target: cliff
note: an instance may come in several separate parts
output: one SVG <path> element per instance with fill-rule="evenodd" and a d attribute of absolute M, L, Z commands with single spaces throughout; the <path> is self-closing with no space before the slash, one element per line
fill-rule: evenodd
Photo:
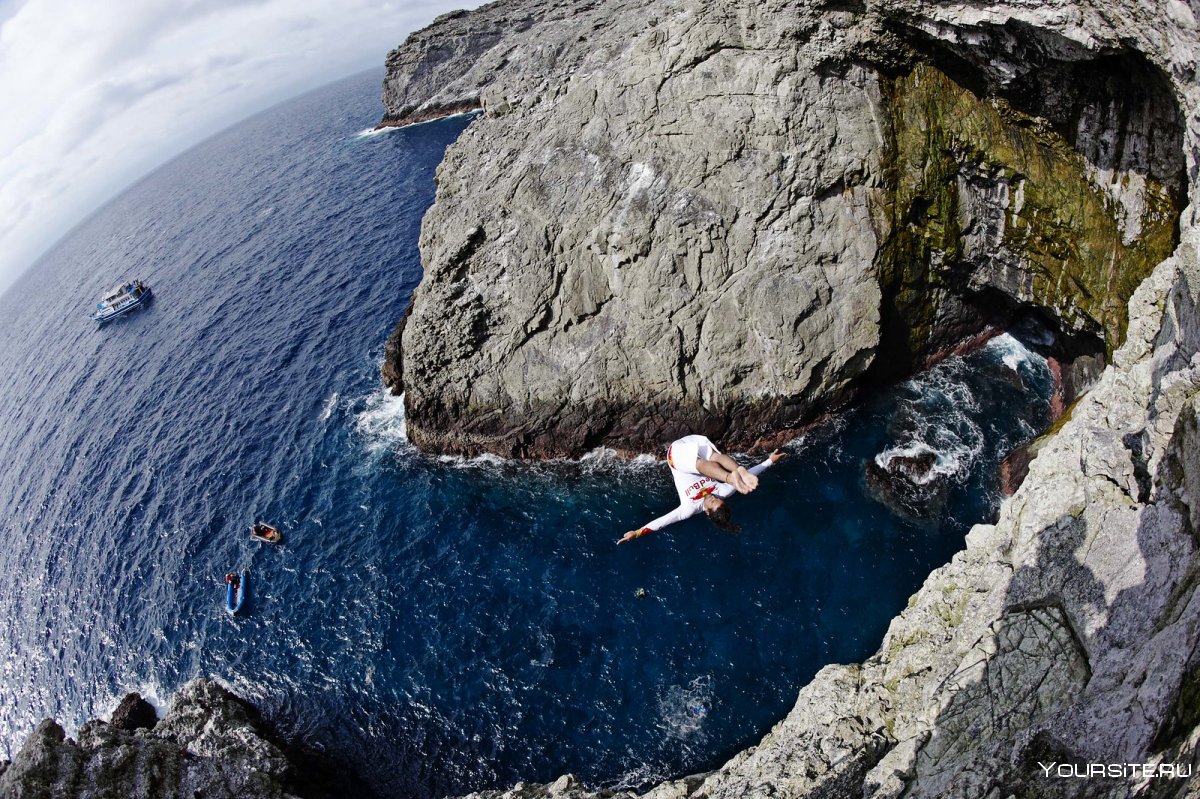
<path fill-rule="evenodd" d="M 1185 188 L 1183 115 L 1168 75 L 1170 66 L 1101 26 L 1088 39 L 1050 25 L 1021 24 L 1006 17 L 957 26 L 896 7 L 866 10 L 811 4 L 609 0 L 536 20 L 517 3 L 487 5 L 478 37 L 471 13 L 433 26 L 469 58 L 430 57 L 425 33 L 389 57 L 387 118 L 455 100 L 483 105 L 484 113 L 447 153 L 420 240 L 426 275 L 389 347 L 385 375 L 396 391 L 404 390 L 409 435 L 419 447 L 436 451 L 528 457 L 576 455 L 598 446 L 653 452 L 677 435 L 697 430 L 739 446 L 795 429 L 878 382 L 910 372 L 957 342 L 1020 314 L 1036 313 L 1059 326 L 1064 356 L 1109 354 L 1122 340 L 1131 292 L 1174 247 Z M 435 72 L 456 88 L 433 93 L 417 78 Z M 493 36 L 501 9 L 524 23 Z"/>
<path fill-rule="evenodd" d="M 108 722 L 93 719 L 81 727 L 75 740 L 66 737 L 63 728 L 52 720 L 43 721 L 31 734 L 11 763 L 0 763 L 0 798 L 95 799 L 106 797 L 125 799 L 287 799 L 345 795 L 346 782 L 332 782 L 319 755 L 291 751 L 274 736 L 253 707 L 210 680 L 193 680 L 175 694 L 173 707 L 161 721 L 138 694 L 127 695 Z"/>
<path fill-rule="evenodd" d="M 1056 326 L 1063 353 L 1112 361 L 1038 448 L 1027 477 L 993 525 L 976 525 L 952 562 L 931 574 L 865 664 L 828 666 L 801 690 L 795 709 L 758 744 L 710 774 L 655 787 L 652 797 L 835 796 L 1183 796 L 1198 791 L 1187 782 L 1134 769 L 1084 780 L 1058 774 L 1093 763 L 1168 764 L 1200 769 L 1200 596 L 1196 594 L 1200 480 L 1199 234 L 1196 223 L 1200 37 L 1193 9 L 1182 2 L 920 4 L 906 0 L 821 4 L 608 0 L 507 33 L 479 57 L 440 67 L 474 92 L 484 112 L 448 152 L 420 241 L 426 276 L 389 347 L 389 374 L 405 392 L 410 438 L 430 450 L 536 456 L 576 452 L 600 444 L 654 450 L 676 433 L 695 429 L 747 444 L 765 432 L 797 426 L 876 381 L 917 367 L 958 338 L 1026 313 Z M 597 796 L 568 778 L 485 796 Z"/>

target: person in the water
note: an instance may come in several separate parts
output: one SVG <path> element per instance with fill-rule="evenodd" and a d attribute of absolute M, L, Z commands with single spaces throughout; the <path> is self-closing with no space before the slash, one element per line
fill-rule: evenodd
<path fill-rule="evenodd" d="M 761 463 L 749 469 L 740 466 L 731 458 L 719 452 L 709 439 L 700 435 L 690 435 L 673 442 L 668 450 L 667 459 L 680 500 L 680 507 L 638 529 L 628 532 L 616 543 L 620 544 L 690 517 L 703 510 L 718 528 L 731 532 L 738 532 L 739 528 L 732 522 L 730 511 L 724 500 L 735 492 L 748 493 L 757 487 L 759 474 L 783 458 L 786 454 L 776 449 Z"/>

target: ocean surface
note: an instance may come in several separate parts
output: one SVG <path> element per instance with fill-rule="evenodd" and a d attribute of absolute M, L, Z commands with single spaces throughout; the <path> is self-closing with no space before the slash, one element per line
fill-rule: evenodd
<path fill-rule="evenodd" d="M 713 767 L 766 732 L 793 705 L 798 689 L 825 663 L 858 661 L 876 651 L 886 627 L 931 569 L 947 561 L 973 523 L 992 519 L 998 506 L 997 464 L 1005 453 L 1046 426 L 1050 378 L 1044 362 L 1008 335 L 911 379 L 791 445 L 792 457 L 765 474 L 759 491 L 732 501 L 741 535 L 723 534 L 699 518 L 617 548 L 620 534 L 672 508 L 676 498 L 664 462 L 649 457 L 630 463 L 604 455 L 534 466 L 491 459 L 451 460 L 423 456 L 406 445 L 401 402 L 381 393 L 378 372 L 384 343 L 421 276 L 416 239 L 442 153 L 471 120 L 462 117 L 374 135 L 358 135 L 380 116 L 380 73 L 372 71 L 270 109 L 163 166 L 73 231 L 0 301 L 0 696 L 0 739 L 10 755 L 40 718 L 55 715 L 69 728 L 109 711 L 127 689 L 167 702 L 174 689 L 194 676 L 213 676 L 259 704 L 287 736 L 328 753 L 364 778 L 378 795 L 430 797 L 577 772 L 593 785 L 632 786 Z M 863 477 L 866 462 L 927 448 L 948 486 L 944 508 L 929 519 L 905 519 L 869 497 Z M 137 276 L 157 295 L 150 307 L 99 330 L 88 317 L 93 302 L 112 285 Z M 223 574 L 250 569 L 248 607 L 235 619 L 223 612 Z M 246 528 L 255 519 L 271 520 L 286 533 L 283 547 L 251 543 Z"/>

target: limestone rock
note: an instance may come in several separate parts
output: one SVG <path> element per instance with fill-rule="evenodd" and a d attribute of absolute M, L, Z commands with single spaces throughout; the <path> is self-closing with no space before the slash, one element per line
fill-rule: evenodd
<path fill-rule="evenodd" d="M 523 58 L 522 49 L 512 47 L 512 38 L 541 22 L 575 15 L 589 8 L 587 0 L 559 0 L 555 2 L 493 2 L 471 12 L 455 11 L 440 16 L 428 27 L 414 33 L 387 57 L 387 75 L 382 89 L 386 113 L 380 127 L 408 124 L 476 108 L 480 101 L 480 93 L 509 62 Z"/>
<path fill-rule="evenodd" d="M 112 724 L 96 720 L 84 724 L 73 741 L 53 719 L 42 722 L 28 738 L 7 769 L 0 771 L 0 797 L 53 797 L 57 799 L 99 799 L 106 796 L 126 799 L 175 798 L 281 799 L 328 796 L 323 781 L 313 778 L 312 764 L 294 764 L 280 742 L 263 726 L 253 708 L 212 681 L 196 680 L 179 689 L 170 712 L 150 730 L 139 706 L 145 702 L 132 693 L 120 705 L 130 713 L 116 713 Z"/>
<path fill-rule="evenodd" d="M 988 21 L 957 26 L 896 5 L 857 11 L 820 5 L 716 0 L 610 0 L 531 11 L 519 2 L 499 3 L 437 23 L 389 56 L 387 119 L 477 98 L 484 112 L 448 151 L 420 240 L 425 276 L 385 356 L 384 379 L 405 398 L 409 436 L 418 447 L 442 452 L 530 457 L 576 455 L 600 445 L 653 452 L 678 435 L 699 431 L 739 448 L 795 428 L 852 399 L 865 386 L 908 373 L 960 340 L 1036 305 L 1070 334 L 1120 344 L 1132 289 L 1170 252 L 1183 193 L 1182 120 L 1163 69 L 1120 42 L 1077 41 L 1055 27 L 1027 31 Z"/>
<path fill-rule="evenodd" d="M 482 94 L 486 117 L 460 137 L 439 170 L 439 199 L 424 222 L 421 243 L 426 272 L 402 335 L 402 372 L 413 443 L 442 451 L 531 456 L 579 452 L 603 443 L 655 451 L 673 435 L 698 430 L 717 436 L 734 424 L 743 436 L 756 438 L 789 402 L 802 417 L 816 395 L 834 402 L 871 361 L 878 336 L 879 289 L 871 277 L 875 247 L 872 214 L 882 142 L 878 121 L 879 81 L 867 70 L 852 66 L 838 79 L 800 69 L 782 53 L 800 26 L 817 26 L 816 17 L 774 7 L 752 12 L 754 24 L 716 8 L 630 3 L 609 5 L 569 24 L 545 23 L 516 38 L 512 46 L 554 52 L 553 63 L 532 56 L 512 65 Z M 716 75 L 736 88 L 734 106 L 709 88 Z M 578 28 L 602 29 L 581 43 Z M 801 350 L 807 358 L 778 357 Z"/>

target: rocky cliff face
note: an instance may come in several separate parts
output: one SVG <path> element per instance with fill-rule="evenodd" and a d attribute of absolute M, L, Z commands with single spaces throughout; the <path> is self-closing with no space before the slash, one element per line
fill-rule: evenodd
<path fill-rule="evenodd" d="M 802 690 L 794 709 L 761 742 L 710 774 L 658 786 L 644 796 L 654 799 L 741 797 L 1075 797 L 1194 796 L 1200 772 L 1200 594 L 1197 589 L 1197 526 L 1200 521 L 1200 331 L 1197 235 L 1190 231 L 1176 253 L 1144 282 L 1133 297 L 1129 338 L 1110 367 L 1032 462 L 1028 478 L 993 525 L 976 525 L 951 563 L 931 574 L 904 612 L 893 621 L 878 653 L 859 666 L 828 665 Z M 631 793 L 590 792 L 575 779 L 472 795 L 494 799 L 614 797 L 632 799 Z M 1086 779 L 1072 777 L 1095 764 L 1148 764 L 1161 773 L 1147 778 L 1145 768 Z M 1186 771 L 1192 780 L 1164 775 Z"/>
<path fill-rule="evenodd" d="M 1061 327 L 1069 354 L 1111 352 L 1125 335 L 1125 308 L 1134 288 L 1173 248 L 1184 194 L 1183 120 L 1165 68 L 1120 39 L 1079 41 L 1055 27 L 991 21 L 941 29 L 899 10 L 698 0 L 554 6 L 542 19 L 520 3 L 488 5 L 477 29 L 470 14 L 441 22 L 389 57 L 388 119 L 469 95 L 485 113 L 448 152 L 420 244 L 427 275 L 390 347 L 384 374 L 405 393 L 410 438 L 427 450 L 524 456 L 575 455 L 599 445 L 652 452 L 679 434 L 700 430 L 737 446 L 802 425 L 872 382 L 909 372 L 957 341 L 1032 308 Z M 426 55 L 435 32 L 471 56 Z M 436 73 L 450 88 L 435 91 L 425 77 Z"/>
<path fill-rule="evenodd" d="M 477 89 L 484 114 L 448 153 L 421 242 L 427 274 L 391 350 L 403 378 L 413 440 L 432 449 L 538 455 L 613 443 L 642 449 L 689 428 L 749 441 L 767 426 L 797 424 L 878 374 L 910 369 L 946 342 L 1019 310 L 1052 320 L 1077 352 L 1111 356 L 1111 364 L 1038 449 L 1027 476 L 994 525 L 978 525 L 951 563 L 932 574 L 864 665 L 827 667 L 800 693 L 795 709 L 760 742 L 713 773 L 655 787 L 652 797 L 835 796 L 1183 796 L 1197 792 L 1187 781 L 1131 769 L 1087 780 L 1063 776 L 1097 763 L 1150 763 L 1200 770 L 1200 595 L 1196 593 L 1200 512 L 1200 235 L 1196 223 L 1200 32 L 1193 7 L 1181 2 L 925 4 L 902 0 L 816 5 L 611 0 L 504 38 L 519 59 L 460 62 L 454 71 Z M 572 778 L 487 796 L 594 796 Z"/>
<path fill-rule="evenodd" d="M 490 77 L 506 67 L 510 60 L 521 60 L 529 43 L 516 41 L 518 36 L 543 23 L 575 17 L 594 5 L 588 0 L 562 0 L 558 2 L 514 3 L 502 1 L 485 5 L 471 12 L 455 11 L 439 17 L 428 27 L 412 34 L 403 45 L 388 54 L 383 93 L 386 114 L 378 127 L 401 126 L 476 108 L 480 105 L 480 93 L 490 82 Z"/>
<path fill-rule="evenodd" d="M 195 799 L 279 799 L 350 795 L 327 790 L 329 784 L 312 753 L 296 757 L 265 727 L 255 709 L 210 680 L 195 680 L 179 690 L 170 711 L 160 722 L 151 707 L 135 694 L 126 697 L 108 722 L 93 720 L 82 726 L 75 741 L 66 737 L 63 728 L 52 720 L 43 721 L 28 738 L 12 763 L 0 764 L 0 797 L 16 799 L 48 798 L 59 799 Z"/>

